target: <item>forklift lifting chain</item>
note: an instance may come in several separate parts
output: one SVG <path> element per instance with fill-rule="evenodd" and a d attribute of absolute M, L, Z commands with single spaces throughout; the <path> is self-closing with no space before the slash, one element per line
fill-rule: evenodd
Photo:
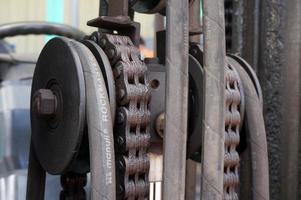
<path fill-rule="evenodd" d="M 52 174 L 61 174 L 61 181 L 63 189 L 60 195 L 60 199 L 66 199 L 76 197 L 80 199 L 86 199 L 85 185 L 87 181 L 86 174 L 91 168 L 90 160 L 97 159 L 102 163 L 103 160 L 89 154 L 91 159 L 87 159 L 91 146 L 87 149 L 88 145 L 91 141 L 90 135 L 87 143 L 87 128 L 84 128 L 83 121 L 72 120 L 65 117 L 71 117 L 75 119 L 77 113 L 81 116 L 86 112 L 84 106 L 78 106 L 86 103 L 85 97 L 86 93 L 84 89 L 80 95 L 76 95 L 84 83 L 82 79 L 86 71 L 80 67 L 86 64 L 97 66 L 104 77 L 104 83 L 106 87 L 106 92 L 111 102 L 107 108 L 113 117 L 116 108 L 117 115 L 114 128 L 114 147 L 116 159 L 116 171 L 112 174 L 116 173 L 116 188 L 112 193 L 116 193 L 118 199 L 133 198 L 147 198 L 149 193 L 148 173 L 149 167 L 149 159 L 147 155 L 151 137 L 149 132 L 150 116 L 149 106 L 150 98 L 149 84 L 146 75 L 147 67 L 139 58 L 140 52 L 133 44 L 130 37 L 101 33 L 96 43 L 90 40 L 86 40 L 81 43 L 72 40 L 60 39 L 52 39 L 43 50 L 40 56 L 35 73 L 32 94 L 32 118 L 33 132 L 32 141 L 38 161 L 44 170 Z M 245 103 L 243 86 L 236 68 L 245 68 L 235 59 L 229 57 L 225 69 L 226 92 L 225 96 L 226 108 L 225 126 L 224 185 L 224 199 L 239 199 L 237 193 L 240 181 L 239 174 L 240 157 L 241 152 L 237 150 L 240 142 L 240 132 L 244 117 Z M 44 92 L 41 88 L 51 90 L 56 98 L 54 114 L 37 113 L 43 111 L 37 109 L 35 100 L 37 95 Z M 201 67 L 202 57 L 201 47 L 191 45 L 190 51 Z M 68 120 L 71 128 L 76 128 L 76 122 L 82 128 L 74 131 L 67 129 L 60 131 L 55 128 L 68 124 L 60 120 Z M 65 74 L 65 66 L 69 66 L 68 70 L 70 78 L 68 80 L 60 78 L 60 74 Z M 260 99 L 254 80 L 251 78 L 252 83 L 257 92 L 256 98 Z M 75 114 L 70 115 L 63 109 L 72 109 Z M 201 83 L 202 76 L 192 81 Z M 72 74 L 72 67 L 81 69 Z M 62 56 L 61 51 L 65 51 L 64 59 L 55 56 Z M 75 146 L 70 144 L 70 137 L 74 140 Z M 71 100 L 80 102 L 69 105 Z M 70 133 L 67 142 L 63 140 Z M 56 53 L 56 49 L 60 49 L 60 53 Z M 44 128 L 36 129 L 44 124 Z M 113 98 L 114 91 L 117 99 Z M 76 110 L 79 108 L 84 109 L 83 111 Z M 65 151 L 71 147 L 72 151 Z M 64 92 L 73 92 L 68 95 Z M 73 137 L 79 133 L 79 137 Z M 198 50 L 193 52 L 193 48 Z M 85 47 L 84 44 L 90 48 Z"/>
<path fill-rule="evenodd" d="M 146 76 L 147 68 L 143 61 L 140 58 L 140 51 L 133 43 L 129 37 L 110 34 L 102 34 L 99 43 L 106 53 L 112 66 L 116 84 L 117 102 L 117 115 L 114 129 L 114 133 L 116 160 L 117 191 L 118 199 L 125 199 L 123 198 L 136 199 L 147 198 L 149 194 L 148 174 L 150 163 L 147 153 L 150 143 L 150 112 L 149 108 L 150 94 L 148 83 Z"/>
<path fill-rule="evenodd" d="M 45 173 L 61 175 L 61 182 L 63 190 L 60 194 L 60 199 L 86 199 L 87 195 L 84 189 L 87 182 L 87 173 L 91 171 L 91 199 L 105 198 L 110 199 L 147 199 L 149 195 L 149 184 L 148 175 L 150 164 L 148 153 L 152 143 L 152 132 L 153 114 L 150 110 L 151 98 L 151 91 L 147 77 L 149 68 L 140 58 L 140 52 L 137 47 L 139 39 L 139 25 L 131 21 L 128 16 L 102 16 L 88 23 L 101 29 L 82 42 L 66 39 L 53 39 L 48 42 L 40 55 L 34 75 L 31 100 L 32 138 L 28 177 L 27 200 L 43 199 L 45 183 Z M 266 148 L 262 111 L 259 103 L 262 97 L 259 84 L 256 75 L 241 57 L 231 55 L 227 57 L 225 69 L 224 124 L 224 155 L 220 155 L 219 163 L 224 163 L 223 192 L 223 199 L 235 200 L 240 198 L 249 199 L 256 199 L 256 193 L 267 199 L 268 176 L 267 163 L 267 157 Z M 189 122 L 198 121 L 188 125 L 187 157 L 200 162 L 202 138 L 203 117 L 192 112 L 196 110 L 203 114 L 201 97 L 204 92 L 201 87 L 203 82 L 203 54 L 200 45 L 191 43 L 189 62 L 191 80 L 190 91 L 191 104 L 189 116 Z M 252 186 L 255 192 L 251 194 L 245 189 L 245 185 Z M 257 156 L 247 159 L 241 156 L 253 153 Z M 243 170 L 252 165 L 248 172 L 241 173 L 240 165 Z M 255 170 L 258 162 L 262 170 Z M 255 125 L 254 132 L 249 129 Z M 252 112 L 252 105 L 257 113 Z M 162 98 L 154 98 L 162 102 Z M 135 4 L 141 1 L 131 1 Z M 163 146 L 163 138 L 160 139 Z"/>

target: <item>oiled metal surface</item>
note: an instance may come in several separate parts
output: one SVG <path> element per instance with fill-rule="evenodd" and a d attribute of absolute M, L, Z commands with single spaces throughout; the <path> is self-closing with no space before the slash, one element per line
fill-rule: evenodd
<path fill-rule="evenodd" d="M 185 193 L 185 180 L 186 158 L 187 125 L 188 97 L 188 28 L 188 1 L 178 0 L 168 0 L 167 5 L 167 27 L 166 64 L 167 69 L 166 96 L 166 122 L 165 127 L 164 150 L 163 185 L 163 199 L 170 199 L 177 200 L 184 199 Z"/>
<path fill-rule="evenodd" d="M 109 34 L 103 34 L 101 38 L 102 43 L 102 47 L 108 56 L 111 64 L 114 70 L 114 76 L 116 83 L 117 113 L 116 122 L 114 126 L 115 134 L 115 144 L 117 169 L 116 173 L 117 179 L 117 199 L 143 199 L 148 197 L 149 193 L 148 171 L 149 173 L 150 162 L 147 154 L 150 143 L 150 112 L 149 108 L 150 92 L 146 75 L 147 68 L 144 62 L 140 60 L 140 50 L 135 46 L 130 38 L 126 36 Z"/>

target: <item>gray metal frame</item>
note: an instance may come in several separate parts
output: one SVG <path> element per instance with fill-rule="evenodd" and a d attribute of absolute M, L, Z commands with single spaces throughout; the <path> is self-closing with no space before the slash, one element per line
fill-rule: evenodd
<path fill-rule="evenodd" d="M 184 199 L 185 193 L 185 180 L 186 158 L 187 125 L 188 97 L 188 39 L 189 35 L 188 10 L 188 1 L 178 0 L 169 0 L 167 3 L 167 24 L 166 57 L 167 78 L 166 87 L 166 119 L 164 145 L 163 180 L 163 199 Z"/>
<path fill-rule="evenodd" d="M 224 163 L 222 158 L 224 154 L 224 121 L 225 103 L 224 99 L 225 93 L 224 72 L 225 60 L 225 35 L 224 12 L 224 0 L 203 0 L 203 21 L 204 43 L 204 89 L 205 93 L 204 98 L 203 123 L 202 167 L 201 196 L 203 200 L 210 199 L 222 199 L 223 189 Z"/>

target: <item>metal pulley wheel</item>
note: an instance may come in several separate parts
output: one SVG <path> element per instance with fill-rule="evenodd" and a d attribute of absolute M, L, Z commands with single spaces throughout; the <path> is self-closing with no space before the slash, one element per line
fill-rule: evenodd
<path fill-rule="evenodd" d="M 48 42 L 40 54 L 35 70 L 32 86 L 31 105 L 31 114 L 32 136 L 32 140 L 38 159 L 43 167 L 48 173 L 55 174 L 61 174 L 68 170 L 71 166 L 79 150 L 83 134 L 85 119 L 85 110 L 86 98 L 83 72 L 81 63 L 75 49 L 67 39 L 58 39 L 56 38 Z M 52 109 L 48 113 L 47 109 Z"/>
<path fill-rule="evenodd" d="M 197 160 L 200 158 L 201 151 L 202 137 L 201 131 L 202 123 L 202 106 L 201 101 L 202 103 L 203 87 L 203 69 L 201 63 L 191 55 L 189 57 L 189 101 L 188 105 L 189 112 L 188 119 L 188 127 L 187 150 L 187 157 Z"/>
<path fill-rule="evenodd" d="M 92 199 L 99 199 L 101 195 L 110 199 L 115 199 L 116 192 L 115 185 L 115 171 L 113 135 L 113 124 L 111 114 L 113 107 L 109 105 L 108 93 L 104 79 L 99 64 L 91 51 L 84 45 L 76 41 L 63 38 L 56 38 L 49 41 L 42 51 L 36 66 L 32 88 L 31 110 L 32 126 L 32 144 L 28 174 L 27 199 L 39 199 L 43 197 L 45 180 L 45 171 L 51 174 L 58 174 L 62 175 L 62 182 L 63 190 L 60 195 L 60 199 L 73 198 L 86 198 L 84 187 L 86 183 L 86 173 L 91 171 L 92 188 L 91 193 Z M 36 187 L 39 191 L 34 194 L 32 192 Z M 107 58 L 103 57 L 103 65 L 106 65 L 105 61 Z M 106 77 L 110 76 L 106 73 Z M 103 191 L 100 195 L 99 191 Z"/>
<path fill-rule="evenodd" d="M 259 99 L 262 105 L 263 105 L 263 101 L 262 90 L 260 83 L 255 71 L 254 70 L 246 61 L 239 56 L 233 54 L 229 54 L 228 57 L 230 57 L 237 61 L 244 69 L 248 74 L 252 81 L 254 86 L 255 86 L 256 91 Z"/>
<path fill-rule="evenodd" d="M 203 98 L 202 100 L 203 94 L 203 54 L 201 46 L 199 44 L 195 44 L 191 43 L 189 53 L 192 55 L 189 59 L 189 77 L 190 75 L 189 84 L 189 117 L 187 149 L 187 157 L 197 162 L 201 162 L 201 153 L 202 135 L 201 131 L 202 123 L 202 118 L 201 114 L 203 105 L 202 104 Z M 237 77 L 238 85 L 240 86 L 238 89 L 240 93 L 240 97 L 239 112 L 242 121 L 244 119 L 245 107 L 245 100 L 244 93 L 241 80 L 238 75 Z M 239 128 L 242 129 L 242 122 Z"/>
<path fill-rule="evenodd" d="M 112 118 L 113 123 L 115 119 L 116 105 L 116 95 L 115 82 L 111 65 L 110 64 L 109 60 L 106 55 L 104 51 L 102 50 L 100 46 L 93 41 L 89 40 L 85 40 L 81 42 L 88 47 L 95 57 L 99 65 L 102 72 L 103 76 L 106 86 L 107 89 L 110 102 L 110 103 Z"/>
<path fill-rule="evenodd" d="M 225 165 L 224 186 L 224 199 L 258 199 L 258 194 L 262 195 L 263 199 L 269 199 L 268 190 L 269 183 L 268 180 L 268 170 L 266 138 L 264 126 L 264 121 L 262 117 L 262 103 L 260 99 L 260 86 L 257 80 L 256 74 L 250 70 L 250 66 L 241 58 L 237 56 L 235 58 L 227 57 L 227 65 L 225 69 L 226 83 L 226 114 L 225 154 L 224 161 Z M 202 64 L 203 54 L 200 46 L 196 44 L 191 44 L 190 49 L 190 54 L 194 56 Z M 196 151 L 190 158 L 196 161 L 200 162 L 201 158 L 200 151 Z M 198 75 L 193 77 L 191 81 L 196 81 L 201 85 L 202 81 L 199 77 L 203 77 Z M 191 144 L 188 137 L 188 144 L 187 151 L 189 152 Z M 249 191 L 250 187 L 254 187 L 254 192 Z M 192 90 L 191 83 L 189 89 L 195 93 L 196 91 Z M 192 110 L 196 107 L 192 103 L 193 107 Z M 189 96 L 195 96 L 193 93 Z M 192 140 L 195 144 L 198 142 Z M 196 102 L 200 103 L 201 101 Z"/>

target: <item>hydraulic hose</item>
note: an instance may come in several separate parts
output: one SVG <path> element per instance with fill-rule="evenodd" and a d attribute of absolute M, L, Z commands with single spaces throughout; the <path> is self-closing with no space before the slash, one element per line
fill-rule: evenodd
<path fill-rule="evenodd" d="M 114 143 L 113 140 L 113 128 L 109 101 L 103 76 L 99 66 L 95 58 L 86 46 L 76 41 L 71 41 L 77 50 L 83 67 L 86 91 L 86 113 L 88 130 L 90 157 L 91 183 L 91 200 L 105 199 L 116 200 L 115 168 Z"/>
<path fill-rule="evenodd" d="M 243 84 L 244 93 L 246 97 L 245 100 L 245 120 L 247 131 L 247 143 L 249 150 L 249 157 L 251 165 L 251 173 L 250 177 L 251 183 L 248 189 L 252 188 L 251 193 L 251 199 L 256 199 L 269 200 L 269 169 L 267 147 L 267 141 L 265 128 L 262 107 L 262 105 L 255 87 L 250 77 L 246 71 L 233 59 L 229 57 L 229 61 L 233 63 L 233 65 L 238 66 L 236 69 L 239 74 Z M 247 199 L 246 197 L 241 199 Z"/>
<path fill-rule="evenodd" d="M 202 146 L 202 167 L 201 196 L 203 200 L 214 199 L 222 199 L 223 193 L 224 161 L 224 147 L 225 139 L 224 137 L 225 121 L 224 115 L 225 111 L 225 102 L 224 98 L 225 94 L 224 69 L 226 64 L 225 59 L 225 33 L 224 10 L 224 0 L 203 0 L 203 22 L 204 44 L 204 93 L 203 115 L 203 126 L 202 131 L 203 135 Z"/>
<path fill-rule="evenodd" d="M 6 37 L 11 37 L 21 35 L 26 35 L 33 34 L 37 35 L 42 34 L 50 34 L 68 37 L 76 40 L 80 40 L 84 39 L 85 35 L 85 33 L 76 28 L 66 25 L 57 23 L 47 22 L 29 21 L 31 22 L 20 22 L 14 23 L 4 24 L 0 26 L 0 39 L 2 39 Z"/>

